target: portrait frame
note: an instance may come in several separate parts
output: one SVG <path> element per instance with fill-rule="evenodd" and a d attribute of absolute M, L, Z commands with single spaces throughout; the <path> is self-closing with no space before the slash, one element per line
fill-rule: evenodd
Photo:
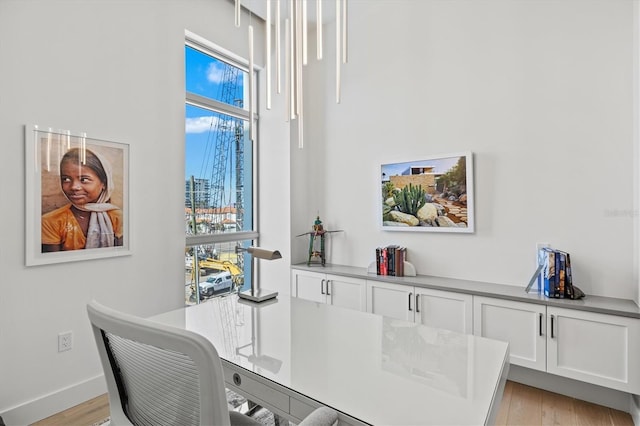
<path fill-rule="evenodd" d="M 25 129 L 25 208 L 25 232 L 26 266 L 60 263 L 131 255 L 129 200 L 129 144 L 110 141 L 89 136 L 85 133 L 54 129 L 31 124 L 26 124 Z M 75 248 L 58 251 L 45 251 L 42 241 L 44 214 L 63 210 L 72 204 L 61 188 L 60 163 L 64 153 L 75 148 L 84 162 L 88 153 L 95 153 L 101 164 L 106 163 L 104 168 L 109 170 L 110 199 L 100 205 L 108 205 L 109 217 L 118 217 L 117 223 L 111 220 L 112 234 L 101 233 L 98 235 L 113 235 L 118 242 L 111 246 L 91 248 Z"/>
<path fill-rule="evenodd" d="M 379 201 L 378 218 L 382 230 L 387 231 L 418 232 L 475 233 L 474 200 L 473 157 L 471 152 L 447 154 L 419 157 L 419 158 L 380 164 L 377 189 Z"/>

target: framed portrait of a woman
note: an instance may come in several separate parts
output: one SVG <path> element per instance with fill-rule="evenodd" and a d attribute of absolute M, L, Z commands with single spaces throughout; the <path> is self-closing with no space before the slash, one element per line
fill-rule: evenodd
<path fill-rule="evenodd" d="M 26 265 L 33 265 L 57 263 L 126 255 L 130 254 L 129 211 L 129 145 L 100 139 L 65 130 L 55 130 L 34 125 L 25 125 L 26 181 Z"/>

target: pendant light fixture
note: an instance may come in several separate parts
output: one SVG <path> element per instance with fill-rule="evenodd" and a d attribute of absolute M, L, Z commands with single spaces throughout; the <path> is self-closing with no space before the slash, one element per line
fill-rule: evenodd
<path fill-rule="evenodd" d="M 266 4 L 265 38 L 266 58 L 266 109 L 270 110 L 272 106 L 272 90 L 274 77 L 277 95 L 282 92 L 283 70 L 286 102 L 286 121 L 297 120 L 299 149 L 304 147 L 303 69 L 308 63 L 308 0 L 285 0 L 284 29 L 281 28 L 282 7 L 281 0 L 275 0 L 275 77 L 272 71 L 272 21 L 274 0 L 264 0 Z M 341 67 L 348 62 L 348 0 L 335 0 L 336 43 L 335 48 L 335 89 L 336 103 L 341 103 Z M 253 91 L 255 87 L 253 68 L 253 27 L 249 24 L 249 107 L 250 115 L 249 132 L 253 141 Z M 323 60 L 323 25 L 324 21 L 322 4 L 324 0 L 316 0 L 316 60 Z M 240 27 L 241 0 L 235 0 L 235 26 Z M 284 43 L 281 42 L 282 32 L 285 38 Z"/>
<path fill-rule="evenodd" d="M 249 51 L 249 83 L 248 87 L 249 116 L 249 132 L 250 140 L 253 144 L 254 138 L 254 86 L 255 86 L 254 82 L 255 78 L 254 73 L 254 43 L 253 26 L 249 24 L 248 29 Z"/>

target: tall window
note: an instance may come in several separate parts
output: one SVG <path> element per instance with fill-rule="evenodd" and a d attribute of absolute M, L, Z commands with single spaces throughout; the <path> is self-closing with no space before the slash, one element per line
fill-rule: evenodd
<path fill-rule="evenodd" d="M 254 147 L 249 137 L 248 78 L 248 68 L 220 50 L 201 41 L 187 37 L 185 48 L 186 113 L 185 118 L 185 230 L 186 236 L 185 259 L 185 300 L 188 305 L 210 297 L 246 289 L 250 283 L 251 266 L 251 262 L 245 262 L 245 254 L 236 251 L 237 247 L 246 247 L 258 236 L 254 229 L 253 155 Z"/>

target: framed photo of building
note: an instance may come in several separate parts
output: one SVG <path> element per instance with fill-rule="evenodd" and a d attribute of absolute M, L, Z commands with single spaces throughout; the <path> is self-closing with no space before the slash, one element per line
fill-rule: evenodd
<path fill-rule="evenodd" d="M 473 161 L 472 152 L 426 157 L 408 161 L 382 164 L 380 170 L 380 222 L 383 230 L 392 231 L 474 233 Z"/>
<path fill-rule="evenodd" d="M 25 129 L 26 177 L 26 266 L 84 260 L 126 255 L 130 255 L 129 208 L 129 145 L 90 137 L 84 133 L 47 129 L 34 125 L 26 125 Z"/>

